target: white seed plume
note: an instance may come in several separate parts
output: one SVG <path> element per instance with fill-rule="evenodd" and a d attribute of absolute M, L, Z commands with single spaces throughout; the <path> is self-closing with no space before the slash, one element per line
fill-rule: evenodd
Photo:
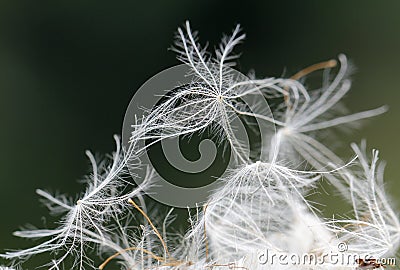
<path fill-rule="evenodd" d="M 240 26 L 236 27 L 230 37 L 224 36 L 220 45 L 215 53 L 216 57 L 212 58 L 210 53 L 197 42 L 197 34 L 191 32 L 190 25 L 187 21 L 185 29 L 178 28 L 177 40 L 173 49 L 178 55 L 178 59 L 190 67 L 194 79 L 191 84 L 180 87 L 173 92 L 168 94 L 168 99 L 154 108 L 142 120 L 137 127 L 137 131 L 132 134 L 131 141 L 153 139 L 153 143 L 166 138 L 192 134 L 197 131 L 202 131 L 207 127 L 211 127 L 215 136 L 220 139 L 226 139 L 229 143 L 234 154 L 242 162 L 248 162 L 248 155 L 244 153 L 242 143 L 236 136 L 232 124 L 233 119 L 238 116 L 255 116 L 270 121 L 274 120 L 265 100 L 249 100 L 260 88 L 243 76 L 241 77 L 229 67 L 235 64 L 232 60 L 238 57 L 232 53 L 235 46 L 243 41 L 245 35 L 240 35 Z M 274 83 L 273 80 L 264 83 L 268 85 Z M 244 97 L 248 99 L 247 104 L 243 101 Z M 250 105 L 253 112 L 248 111 Z"/>
<path fill-rule="evenodd" d="M 36 193 L 46 199 L 45 204 L 53 214 L 64 214 L 60 221 L 60 226 L 54 229 L 39 229 L 16 231 L 14 235 L 25 238 L 51 238 L 31 248 L 19 251 L 7 252 L 3 257 L 10 259 L 16 258 L 21 259 L 37 254 L 47 252 L 52 252 L 58 250 L 65 250 L 64 254 L 57 258 L 49 265 L 49 269 L 55 269 L 70 255 L 76 258 L 76 265 L 83 269 L 86 257 L 85 252 L 85 246 L 91 243 L 101 244 L 118 251 L 122 249 L 112 242 L 107 235 L 108 231 L 106 224 L 108 220 L 121 212 L 128 199 L 136 196 L 142 192 L 147 182 L 143 186 L 136 188 L 132 187 L 130 183 L 124 180 L 124 173 L 129 158 L 122 155 L 119 138 L 114 136 L 117 147 L 116 151 L 113 155 L 113 161 L 111 166 L 99 167 L 98 166 L 92 154 L 88 151 L 86 152 L 92 165 L 93 173 L 87 180 L 87 188 L 82 197 L 75 202 L 64 195 L 60 195 L 54 196 L 45 191 L 38 189 Z"/>
<path fill-rule="evenodd" d="M 343 109 L 336 108 L 340 101 L 350 89 L 351 85 L 351 81 L 348 77 L 349 71 L 349 65 L 346 56 L 342 54 L 339 57 L 340 68 L 336 75 L 330 80 L 331 67 L 336 66 L 337 61 L 333 60 L 313 65 L 294 75 L 292 79 L 299 79 L 303 77 L 305 73 L 311 72 L 323 68 L 324 74 L 322 85 L 319 89 L 307 90 L 305 86 L 299 82 L 290 79 L 282 81 L 279 86 L 276 85 L 265 87 L 264 91 L 271 94 L 283 95 L 282 102 L 274 111 L 275 123 L 278 127 L 275 135 L 271 141 L 271 149 L 275 150 L 270 152 L 270 160 L 280 159 L 290 163 L 294 166 L 303 164 L 306 162 L 318 170 L 325 170 L 339 167 L 345 164 L 340 157 L 335 154 L 332 149 L 318 140 L 318 131 L 363 119 L 372 117 L 384 113 L 388 108 L 385 106 L 370 110 L 348 115 L 343 115 Z M 337 188 L 343 193 L 347 192 L 345 187 L 341 183 L 333 174 L 326 174 L 325 177 Z"/>
<path fill-rule="evenodd" d="M 360 254 L 368 254 L 376 258 L 395 255 L 399 248 L 400 244 L 400 226 L 399 217 L 394 210 L 389 200 L 384 188 L 383 173 L 384 165 L 378 163 L 378 150 L 372 150 L 372 161 L 367 160 L 365 142 L 361 144 L 361 148 L 354 144 L 352 146 L 354 150 L 359 156 L 359 170 L 352 173 L 345 172 L 343 175 L 344 180 L 350 191 L 350 199 L 353 205 L 354 215 L 354 219 L 334 219 L 327 224 L 332 231 L 339 236 L 339 241 L 348 243 L 349 251 Z"/>

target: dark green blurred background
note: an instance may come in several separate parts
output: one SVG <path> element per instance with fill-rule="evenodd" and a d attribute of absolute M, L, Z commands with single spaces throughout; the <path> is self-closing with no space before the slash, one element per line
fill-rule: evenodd
<path fill-rule="evenodd" d="M 247 34 L 246 42 L 239 48 L 243 52 L 239 67 L 245 74 L 253 67 L 259 76 L 279 76 L 286 69 L 289 75 L 310 64 L 335 57 L 340 53 L 346 53 L 356 65 L 353 89 L 344 102 L 354 111 L 373 108 L 387 103 L 390 107 L 389 113 L 369 121 L 360 131 L 343 135 L 344 142 L 359 141 L 364 137 L 368 139 L 369 146 L 379 148 L 382 156 L 388 163 L 386 176 L 390 190 L 398 206 L 400 191 L 399 172 L 400 134 L 399 122 L 400 110 L 400 1 L 264 1 L 228 2 L 204 1 L 200 3 L 185 1 L 33 1 L 1 0 L 0 5 L 0 152 L 0 251 L 28 244 L 11 236 L 12 231 L 29 222 L 39 226 L 47 221 L 40 217 L 47 212 L 39 204 L 34 190 L 38 187 L 74 194 L 82 187 L 75 181 L 90 170 L 83 150 L 90 149 L 103 154 L 114 150 L 113 134 L 120 134 L 125 110 L 136 89 L 150 77 L 160 71 L 178 63 L 173 53 L 167 50 L 173 40 L 174 32 L 186 19 L 190 19 L 193 28 L 200 31 L 201 40 L 217 44 L 222 32 L 228 33 L 239 22 Z M 350 156 L 350 151 L 344 151 L 345 156 Z"/>

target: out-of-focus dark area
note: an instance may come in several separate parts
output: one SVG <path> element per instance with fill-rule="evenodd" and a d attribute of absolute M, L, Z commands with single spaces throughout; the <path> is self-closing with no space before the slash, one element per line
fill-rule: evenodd
<path fill-rule="evenodd" d="M 354 112 L 389 104 L 391 110 L 384 115 L 364 122 L 363 127 L 357 131 L 341 133 L 345 144 L 367 138 L 368 146 L 381 149 L 381 157 L 387 161 L 386 177 L 388 190 L 399 206 L 400 184 L 399 158 L 400 74 L 400 2 L 396 1 L 315 1 L 248 1 L 244 2 L 188 1 L 21 1 L 2 0 L 0 4 L 0 119 L 1 123 L 0 142 L 0 252 L 7 248 L 27 247 L 29 243 L 13 237 L 11 232 L 29 222 L 39 226 L 46 224 L 46 209 L 39 204 L 35 189 L 42 188 L 74 195 L 82 189 L 77 181 L 90 170 L 84 153 L 87 148 L 103 154 L 114 150 L 113 134 L 120 134 L 125 111 L 136 89 L 154 74 L 178 63 L 173 52 L 169 51 L 176 29 L 189 19 L 193 28 L 199 30 L 201 41 L 210 41 L 211 48 L 218 43 L 222 33 L 229 33 L 238 22 L 247 34 L 246 42 L 237 49 L 243 52 L 238 67 L 244 74 L 254 68 L 258 76 L 278 76 L 283 73 L 292 74 L 310 64 L 336 57 L 340 53 L 346 53 L 357 68 L 352 91 L 344 102 Z M 351 152 L 343 147 L 342 154 L 350 158 Z"/>

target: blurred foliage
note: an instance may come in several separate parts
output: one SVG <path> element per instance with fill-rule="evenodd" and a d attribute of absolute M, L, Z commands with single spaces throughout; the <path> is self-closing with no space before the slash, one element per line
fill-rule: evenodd
<path fill-rule="evenodd" d="M 0 251 L 30 244 L 12 237 L 11 232 L 28 221 L 39 226 L 48 222 L 42 217 L 47 211 L 38 203 L 35 188 L 39 187 L 74 194 L 82 190 L 77 180 L 90 170 L 83 151 L 88 148 L 100 153 L 113 151 L 113 134 L 120 134 L 125 110 L 136 89 L 151 76 L 164 69 L 178 63 L 173 53 L 167 50 L 171 45 L 176 28 L 188 18 L 192 23 L 192 27 L 199 30 L 202 41 L 211 41 L 211 47 L 217 44 L 222 32 L 227 33 L 239 22 L 247 34 L 247 41 L 239 47 L 243 52 L 238 69 L 245 73 L 254 67 L 258 76 L 276 76 L 293 73 L 309 64 L 335 57 L 342 52 L 347 54 L 356 66 L 353 90 L 344 102 L 353 112 L 386 104 L 390 105 L 390 112 L 370 121 L 359 131 L 339 133 L 345 144 L 340 151 L 346 157 L 352 156 L 346 144 L 368 138 L 369 146 L 381 149 L 381 157 L 388 161 L 387 174 L 388 187 L 393 197 L 400 195 L 399 171 L 396 167 L 399 161 L 400 143 L 396 141 L 400 134 L 399 119 L 400 84 L 398 79 L 400 68 L 399 1 L 305 1 L 261 1 L 231 2 L 203 1 L 21 1 L 2 0 L 0 4 L 0 150 L 0 203 L 1 207 L 0 238 Z M 342 211 L 336 202 L 336 213 Z"/>

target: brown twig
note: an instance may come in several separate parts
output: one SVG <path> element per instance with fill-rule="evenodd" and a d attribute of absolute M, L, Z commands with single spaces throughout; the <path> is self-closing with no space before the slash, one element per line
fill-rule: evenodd
<path fill-rule="evenodd" d="M 314 64 L 303 69 L 298 72 L 292 76 L 289 78 L 293 80 L 298 80 L 303 77 L 313 72 L 321 69 L 332 68 L 336 66 L 337 65 L 337 61 L 333 59 L 331 60 L 330 60 Z M 289 94 L 287 93 L 285 94 L 284 95 L 284 100 L 287 105 L 289 105 Z M 283 88 L 287 91 L 288 87 Z"/>
<path fill-rule="evenodd" d="M 148 221 L 154 232 L 157 236 L 161 242 L 164 248 L 164 249 L 168 256 L 169 258 L 169 252 L 166 244 L 161 235 L 148 216 L 132 199 L 128 199 L 128 202 L 134 206 L 145 218 Z"/>
<path fill-rule="evenodd" d="M 138 250 L 149 255 L 153 258 L 159 261 L 165 261 L 165 258 L 161 257 L 158 256 L 153 253 L 152 252 L 142 248 L 134 247 L 130 247 L 128 248 L 121 250 L 123 251 L 117 252 L 105 260 L 99 267 L 100 270 L 101 270 L 113 259 L 122 254 L 122 252 L 124 252 L 134 250 Z"/>

